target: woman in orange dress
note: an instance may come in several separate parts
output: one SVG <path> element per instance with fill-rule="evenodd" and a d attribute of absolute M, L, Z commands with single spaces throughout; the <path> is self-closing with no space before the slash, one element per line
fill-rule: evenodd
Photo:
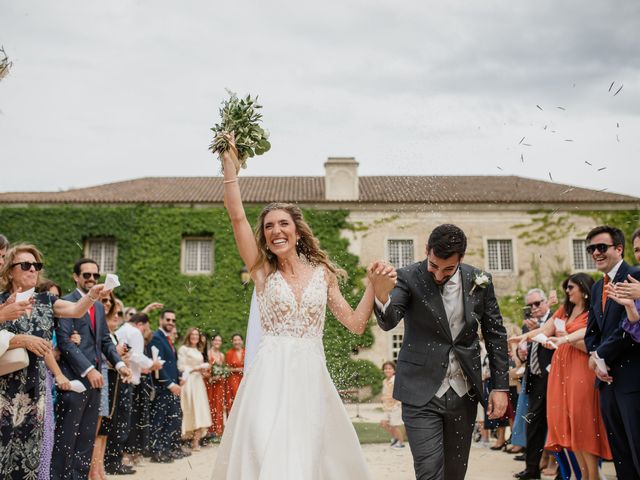
<path fill-rule="evenodd" d="M 542 344 L 547 348 L 553 348 L 552 342 L 557 347 L 550 368 L 547 392 L 547 413 L 548 431 L 546 449 L 553 451 L 569 449 L 575 454 L 584 480 L 597 480 L 601 479 L 598 464 L 598 458 L 608 459 L 612 458 L 605 427 L 601 416 L 599 394 L 595 387 L 595 373 L 588 366 L 589 357 L 584 342 L 584 335 L 587 327 L 591 288 L 594 282 L 590 276 L 584 273 L 570 275 L 563 283 L 563 288 L 566 294 L 564 305 L 542 327 L 514 339 L 529 340 L 542 332 L 549 338 L 549 342 Z"/>
<path fill-rule="evenodd" d="M 228 367 L 229 375 L 226 382 L 227 389 L 226 400 L 226 405 L 227 415 L 229 415 L 241 381 L 243 377 L 244 367 L 244 359 L 245 353 L 243 337 L 237 333 L 232 336 L 232 343 L 233 347 L 226 353 L 226 362 Z"/>
<path fill-rule="evenodd" d="M 214 365 L 216 370 L 223 372 L 225 365 L 225 355 L 220 351 L 224 339 L 219 335 L 215 335 L 212 339 L 210 348 L 208 351 L 208 360 L 212 369 L 212 375 L 208 378 L 207 385 L 207 390 L 212 421 L 212 425 L 209 430 L 208 434 L 213 436 L 221 439 L 223 433 L 224 425 L 225 390 L 226 382 L 224 374 L 218 375 L 213 375 Z"/>

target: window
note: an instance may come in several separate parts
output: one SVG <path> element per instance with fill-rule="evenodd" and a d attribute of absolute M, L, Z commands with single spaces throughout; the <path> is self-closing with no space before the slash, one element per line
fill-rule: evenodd
<path fill-rule="evenodd" d="M 574 239 L 572 242 L 573 252 L 573 264 L 575 270 L 596 270 L 595 263 L 591 255 L 586 252 L 586 248 L 587 242 L 583 239 L 578 240 Z"/>
<path fill-rule="evenodd" d="M 408 240 L 388 240 L 388 258 L 390 263 L 396 268 L 401 268 L 414 263 L 414 241 L 410 239 Z"/>
<path fill-rule="evenodd" d="M 487 240 L 487 247 L 488 269 L 495 272 L 510 272 L 514 270 L 512 240 L 508 239 L 504 240 Z"/>
<path fill-rule="evenodd" d="M 398 355 L 399 352 L 402 344 L 403 338 L 403 333 L 393 333 L 391 336 L 391 353 L 393 361 L 397 361 Z"/>
<path fill-rule="evenodd" d="M 116 273 L 117 247 L 115 239 L 95 238 L 86 239 L 85 248 L 85 256 L 95 261 L 99 264 L 102 273 Z"/>
<path fill-rule="evenodd" d="M 183 238 L 182 253 L 182 272 L 186 274 L 205 274 L 212 273 L 213 269 L 213 239 L 210 237 L 203 237 L 193 238 Z"/>

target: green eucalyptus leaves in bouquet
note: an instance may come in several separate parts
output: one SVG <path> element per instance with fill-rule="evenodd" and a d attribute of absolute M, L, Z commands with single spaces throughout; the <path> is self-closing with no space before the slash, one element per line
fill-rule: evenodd
<path fill-rule="evenodd" d="M 246 160 L 257 155 L 265 154 L 272 146 L 268 140 L 269 134 L 261 125 L 262 119 L 262 114 L 257 112 L 263 107 L 257 103 L 257 96 L 253 98 L 249 95 L 243 98 L 238 98 L 236 94 L 228 90 L 230 98 L 224 101 L 220 109 L 220 122 L 210 129 L 214 132 L 214 137 L 209 149 L 220 156 L 225 152 L 230 151 L 236 167 L 236 173 L 242 168 L 246 168 Z"/>

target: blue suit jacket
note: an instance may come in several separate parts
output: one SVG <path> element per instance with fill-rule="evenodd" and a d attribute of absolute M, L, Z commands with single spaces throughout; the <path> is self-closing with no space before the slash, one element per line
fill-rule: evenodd
<path fill-rule="evenodd" d="M 611 369 L 610 373 L 614 380 L 612 385 L 623 392 L 640 391 L 640 374 L 637 369 L 640 364 L 640 344 L 635 343 L 629 334 L 622 329 L 622 322 L 626 315 L 624 307 L 609 299 L 606 301 L 604 314 L 602 310 L 602 298 L 603 282 L 601 278 L 592 288 L 588 325 L 584 340 L 588 351 L 597 351 L 599 357 L 603 358 Z M 640 280 L 640 271 L 623 261 L 613 281 L 620 282 L 627 280 L 627 275 L 629 274 Z M 597 385 L 601 384 L 598 379 Z"/>
<path fill-rule="evenodd" d="M 165 361 L 163 368 L 158 371 L 152 376 L 155 385 L 160 386 L 164 388 L 168 387 L 171 383 L 179 384 L 179 374 L 177 366 L 177 356 L 176 351 L 173 350 L 164 332 L 158 329 L 154 334 L 150 343 L 150 348 L 154 346 L 158 348 L 161 359 Z"/>
<path fill-rule="evenodd" d="M 60 367 L 64 375 L 70 379 L 80 379 L 89 388 L 89 382 L 80 376 L 92 365 L 99 371 L 101 366 L 103 354 L 112 365 L 116 365 L 121 359 L 110 337 L 103 305 L 99 301 L 94 304 L 95 309 L 96 329 L 92 329 L 90 316 L 88 312 L 82 318 L 59 318 L 56 333 L 58 347 L 61 353 Z M 64 297 L 64 299 L 75 303 L 83 297 L 76 289 L 74 292 Z M 69 339 L 74 330 L 81 335 L 81 342 L 78 346 Z"/>

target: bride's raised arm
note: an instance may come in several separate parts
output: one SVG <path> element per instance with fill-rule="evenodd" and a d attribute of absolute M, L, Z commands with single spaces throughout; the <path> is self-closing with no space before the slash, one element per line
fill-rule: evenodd
<path fill-rule="evenodd" d="M 221 154 L 224 172 L 224 202 L 230 218 L 238 251 L 245 264 L 250 270 L 256 262 L 258 257 L 258 250 L 252 230 L 245 213 L 237 180 L 236 166 L 232 157 L 235 153 L 228 151 Z M 253 272 L 252 277 L 257 273 Z"/>

